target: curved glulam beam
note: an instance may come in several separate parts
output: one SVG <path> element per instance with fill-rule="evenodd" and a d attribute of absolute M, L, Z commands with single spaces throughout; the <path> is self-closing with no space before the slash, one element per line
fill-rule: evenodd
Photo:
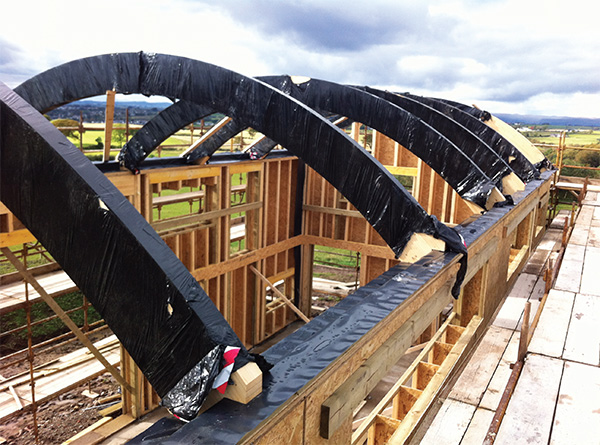
<path fill-rule="evenodd" d="M 186 101 L 179 101 L 169 107 L 170 113 L 159 113 L 142 126 L 126 144 L 122 149 L 118 158 L 121 164 L 135 172 L 140 163 L 157 147 L 170 136 L 182 128 L 198 120 L 214 114 L 213 108 L 206 105 L 199 105 Z M 169 133 L 162 137 L 166 129 L 169 129 Z M 198 117 L 190 120 L 190 116 Z"/>
<path fill-rule="evenodd" d="M 473 133 L 456 121 L 435 109 L 408 97 L 368 87 L 356 87 L 388 101 L 402 108 L 426 122 L 459 147 L 476 164 L 481 168 L 502 191 L 505 195 L 512 195 L 514 192 L 524 190 L 524 184 L 516 175 L 512 168 L 486 143 Z"/>
<path fill-rule="evenodd" d="M 442 177 L 459 195 L 483 208 L 489 208 L 491 201 L 495 202 L 503 199 L 488 176 L 458 147 L 425 122 L 403 109 L 387 101 L 360 90 L 331 82 L 315 79 L 310 79 L 297 85 L 290 76 L 271 76 L 260 78 L 265 81 L 320 112 L 327 112 L 340 114 L 377 130 L 399 143 L 420 158 Z"/>
<path fill-rule="evenodd" d="M 0 84 L 1 200 L 47 249 L 73 280 L 107 322 L 161 397 L 165 396 L 186 374 L 200 363 L 217 347 L 228 345 L 242 347 L 242 356 L 248 355 L 239 339 L 198 283 L 149 224 L 108 179 L 46 119 L 9 88 Z M 79 75 L 92 75 L 88 70 L 58 70 L 58 74 L 69 83 L 72 78 L 87 79 Z M 43 100 L 43 83 L 37 84 L 33 91 Z M 53 74 L 48 72 L 40 77 L 51 81 Z M 56 87 L 62 82 L 50 82 Z"/>
<path fill-rule="evenodd" d="M 346 116 L 357 122 L 361 122 L 380 131 L 403 145 L 417 155 L 449 183 L 462 197 L 471 201 L 484 208 L 488 208 L 495 202 L 504 200 L 501 195 L 494 187 L 494 183 L 490 179 L 471 159 L 449 140 L 419 118 L 387 101 L 360 90 L 321 80 L 303 78 L 301 85 L 296 85 L 290 76 L 270 76 L 259 78 L 322 113 L 334 113 Z M 226 134 L 217 141 L 226 140 L 244 129 L 247 124 L 237 121 L 230 124 Z M 193 152 L 187 156 L 192 161 L 210 153 L 203 150 L 200 156 Z"/>
<path fill-rule="evenodd" d="M 438 99 L 467 113 L 482 121 L 501 135 L 508 140 L 520 151 L 525 155 L 530 162 L 537 166 L 539 165 L 543 168 L 547 167 L 548 162 L 544 155 L 526 138 L 512 127 L 485 110 L 482 110 L 476 107 L 448 100 Z"/>
<path fill-rule="evenodd" d="M 413 95 L 406 93 L 401 93 L 404 95 L 418 101 L 426 104 L 446 114 L 454 119 L 476 134 L 503 157 L 523 181 L 527 182 L 539 177 L 540 172 L 538 168 L 546 168 L 546 162 L 542 161 L 533 162 L 518 148 L 509 140 L 500 133 L 484 123 L 480 118 L 482 114 L 481 110 L 477 110 L 471 107 L 474 114 L 452 104 L 458 105 L 464 108 L 470 108 L 461 104 L 444 100 Z M 539 159 L 539 157 L 535 157 L 532 159 Z"/>
<path fill-rule="evenodd" d="M 101 94 L 108 90 L 114 90 L 120 93 L 139 93 L 147 95 L 159 95 L 188 101 L 200 105 L 208 104 L 216 111 L 243 122 L 277 142 L 302 159 L 336 188 L 361 212 L 398 256 L 416 232 L 432 235 L 437 233 L 436 223 L 381 164 L 327 120 L 303 104 L 267 84 L 203 62 L 169 55 L 138 53 L 127 53 L 91 57 L 62 65 L 32 78 L 17 88 L 18 92 L 38 110 L 45 110 L 50 107 Z"/>

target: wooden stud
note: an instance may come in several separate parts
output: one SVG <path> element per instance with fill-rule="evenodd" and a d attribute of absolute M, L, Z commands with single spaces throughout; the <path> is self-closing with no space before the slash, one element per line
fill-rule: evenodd
<path fill-rule="evenodd" d="M 108 162 L 110 158 L 110 153 L 112 138 L 113 125 L 115 102 L 115 91 L 110 90 L 106 92 L 107 98 L 106 102 L 105 121 L 104 149 L 103 154 L 103 162 Z"/>

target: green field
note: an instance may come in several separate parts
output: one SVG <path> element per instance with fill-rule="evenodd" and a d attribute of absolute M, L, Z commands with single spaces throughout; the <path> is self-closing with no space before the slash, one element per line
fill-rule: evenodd
<path fill-rule="evenodd" d="M 589 130 L 584 132 L 567 132 L 565 141 L 568 146 L 600 145 L 600 131 L 593 131 Z M 534 130 L 529 132 L 523 132 L 524 137 L 525 136 L 534 143 L 549 144 L 558 144 L 560 133 L 556 132 Z"/>

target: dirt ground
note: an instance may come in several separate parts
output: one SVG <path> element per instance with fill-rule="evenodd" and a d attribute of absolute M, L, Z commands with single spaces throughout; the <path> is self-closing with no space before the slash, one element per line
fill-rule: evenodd
<path fill-rule="evenodd" d="M 100 406 L 100 400 L 114 394 L 118 394 L 119 385 L 110 374 L 105 374 L 50 401 L 38 407 L 36 415 L 37 419 L 39 444 L 58 444 L 63 442 L 102 418 L 99 411 L 109 405 L 120 401 L 120 399 Z M 33 415 L 30 411 L 4 421 L 0 427 L 0 444 L 35 444 L 33 421 Z M 92 399 L 81 394 L 85 389 L 99 395 Z"/>
<path fill-rule="evenodd" d="M 101 418 L 99 411 L 108 406 L 100 406 L 99 400 L 118 393 L 121 388 L 111 375 L 107 373 L 62 395 L 39 406 L 36 414 L 38 429 L 39 444 L 57 444 L 65 441 Z M 35 440 L 32 412 L 28 410 L 0 423 L 0 444 L 34 444 Z M 52 362 L 62 356 L 83 347 L 77 340 L 44 352 L 37 352 L 35 356 L 34 365 Z M 0 370 L 0 374 L 5 378 L 24 373 L 29 372 L 29 364 L 27 360 L 20 363 Z M 112 334 L 108 328 L 90 336 L 91 341 L 97 341 Z M 94 400 L 81 394 L 84 390 L 88 390 L 99 395 Z"/>

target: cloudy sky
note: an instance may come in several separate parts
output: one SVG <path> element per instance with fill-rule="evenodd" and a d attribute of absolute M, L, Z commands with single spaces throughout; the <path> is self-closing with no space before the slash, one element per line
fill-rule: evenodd
<path fill-rule="evenodd" d="M 250 76 L 276 74 L 303 75 L 345 83 L 366 85 L 446 98 L 479 106 L 493 112 L 600 117 L 600 24 L 595 2 L 588 0 L 555 1 L 551 0 L 371 0 L 367 2 L 330 0 L 126 0 L 80 1 L 60 6 L 47 0 L 19 1 L 3 1 L 0 31 L 0 80 L 13 88 L 35 74 L 62 63 L 82 57 L 112 52 L 141 51 L 166 53 L 203 60 Z"/>

